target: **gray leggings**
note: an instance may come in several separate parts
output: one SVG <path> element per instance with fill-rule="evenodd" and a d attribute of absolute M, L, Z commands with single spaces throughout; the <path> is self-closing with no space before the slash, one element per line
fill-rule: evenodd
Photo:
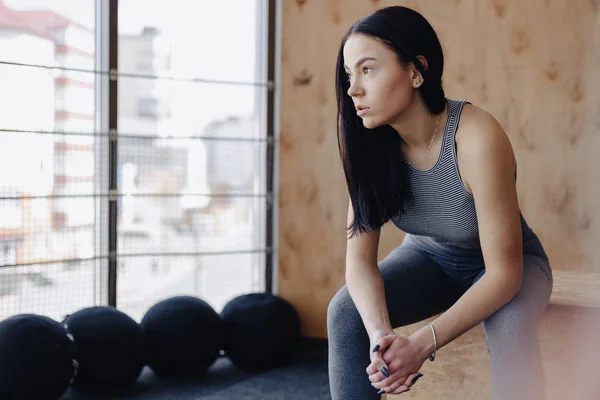
<path fill-rule="evenodd" d="M 538 325 L 549 300 L 552 289 L 552 273 L 546 257 L 535 236 L 523 249 L 533 249 L 532 253 L 525 253 L 523 283 L 521 290 L 511 301 L 483 322 L 487 348 L 491 359 L 493 400 L 540 400 L 544 398 L 544 374 L 538 341 Z M 391 324 L 395 328 L 418 322 L 444 311 L 454 304 L 463 293 L 484 274 L 483 257 L 480 250 L 471 250 L 441 245 L 408 235 L 403 243 L 378 264 L 384 281 L 386 301 Z M 361 318 L 345 285 L 334 297 L 329 304 L 327 320 L 329 351 L 329 376 L 332 400 L 359 400 L 379 399 L 375 389 L 371 387 L 365 370 L 369 363 L 369 339 Z"/>

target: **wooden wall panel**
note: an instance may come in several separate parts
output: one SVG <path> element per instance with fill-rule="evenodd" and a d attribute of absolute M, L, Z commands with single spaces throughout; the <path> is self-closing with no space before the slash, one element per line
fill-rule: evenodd
<path fill-rule="evenodd" d="M 395 4 L 410 6 L 424 14 L 436 29 L 444 47 L 446 63 L 444 82 L 448 98 L 469 100 L 494 114 L 507 132 L 514 146 L 519 164 L 518 190 L 521 207 L 527 219 L 542 239 L 555 269 L 600 270 L 596 248 L 600 240 L 600 179 L 594 175 L 600 170 L 600 27 L 600 1 L 540 0 L 449 1 L 283 0 L 281 72 L 281 124 L 278 226 L 279 265 L 278 292 L 300 310 L 305 336 L 326 337 L 326 313 L 329 300 L 344 283 L 345 232 L 347 193 L 337 150 L 334 75 L 336 56 L 342 35 L 352 22 L 378 8 Z M 381 258 L 401 242 L 403 234 L 392 226 L 385 226 L 380 251 Z"/>

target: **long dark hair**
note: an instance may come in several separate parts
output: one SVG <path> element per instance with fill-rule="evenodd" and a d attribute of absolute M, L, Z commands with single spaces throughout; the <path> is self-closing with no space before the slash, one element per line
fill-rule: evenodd
<path fill-rule="evenodd" d="M 352 236 L 359 232 L 371 231 L 379 228 L 393 217 L 402 213 L 412 197 L 408 179 L 408 167 L 401 161 L 400 146 L 400 136 L 391 126 L 387 125 L 368 130 L 356 114 L 355 107 L 351 98 L 347 93 L 350 85 L 347 78 L 344 66 L 343 51 L 347 39 L 353 34 L 363 34 L 378 39 L 391 48 L 397 54 L 401 64 L 406 65 L 412 62 L 424 77 L 424 81 L 419 90 L 426 105 L 430 112 L 438 114 L 444 110 L 446 101 L 442 83 L 442 77 L 444 61 L 442 48 L 434 29 L 422 15 L 411 9 L 399 6 L 394 6 L 381 9 L 353 24 L 344 36 L 338 53 L 336 71 L 336 88 L 338 111 L 337 135 L 340 154 L 354 214 L 354 218 L 348 229 Z M 424 67 L 416 56 L 423 56 L 427 60 L 428 68 Z"/>

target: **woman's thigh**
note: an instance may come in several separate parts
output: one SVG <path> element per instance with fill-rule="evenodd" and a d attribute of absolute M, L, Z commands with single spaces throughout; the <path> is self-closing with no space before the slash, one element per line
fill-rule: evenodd
<path fill-rule="evenodd" d="M 387 305 L 391 323 L 394 328 L 411 324 L 423 320 L 446 310 L 454 304 L 460 296 L 460 290 L 458 284 L 424 251 L 420 249 L 416 245 L 405 243 L 394 250 L 378 264 L 383 278 Z"/>
<path fill-rule="evenodd" d="M 407 325 L 423 320 L 446 310 L 460 297 L 460 291 L 457 284 L 423 251 L 413 244 L 408 245 L 404 243 L 389 253 L 378 265 L 384 284 L 384 289 L 387 309 L 392 327 L 395 328 Z M 346 284 L 336 294 L 331 301 L 328 308 L 328 329 L 330 333 L 335 333 L 339 328 L 346 332 L 350 326 L 354 326 L 353 332 L 366 333 L 365 329 L 357 329 L 359 324 L 364 328 L 362 319 L 357 310 Z"/>

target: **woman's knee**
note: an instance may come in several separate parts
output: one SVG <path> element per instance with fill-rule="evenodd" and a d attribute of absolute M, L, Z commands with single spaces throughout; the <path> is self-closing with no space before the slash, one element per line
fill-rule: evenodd
<path fill-rule="evenodd" d="M 343 286 L 335 295 L 330 302 L 327 311 L 327 325 L 330 332 L 340 328 L 342 329 L 357 328 L 352 325 L 357 325 L 361 323 L 361 317 L 352 299 L 346 286 Z"/>
<path fill-rule="evenodd" d="M 495 315 L 493 319 L 488 319 L 483 322 L 483 329 L 485 334 L 486 342 L 489 351 L 492 352 L 497 349 L 508 354 L 511 349 L 516 350 L 523 348 L 536 343 L 538 335 L 538 321 L 529 320 L 516 314 L 506 315 Z"/>
<path fill-rule="evenodd" d="M 548 275 L 548 271 L 538 261 L 525 257 L 524 264 L 523 283 L 519 292 L 505 305 L 483 322 L 484 331 L 488 334 L 492 335 L 496 333 L 504 335 L 521 337 L 520 336 L 537 330 L 538 325 L 548 304 L 552 289 L 552 277 Z"/>
<path fill-rule="evenodd" d="M 485 335 L 488 349 L 491 353 L 496 350 L 511 354 L 511 349 L 517 352 L 523 351 L 529 348 L 535 348 L 538 340 L 538 327 L 542 317 L 545 306 L 544 299 L 539 297 L 538 302 L 534 302 L 533 299 L 517 295 L 507 304 L 483 322 L 483 328 Z"/>

